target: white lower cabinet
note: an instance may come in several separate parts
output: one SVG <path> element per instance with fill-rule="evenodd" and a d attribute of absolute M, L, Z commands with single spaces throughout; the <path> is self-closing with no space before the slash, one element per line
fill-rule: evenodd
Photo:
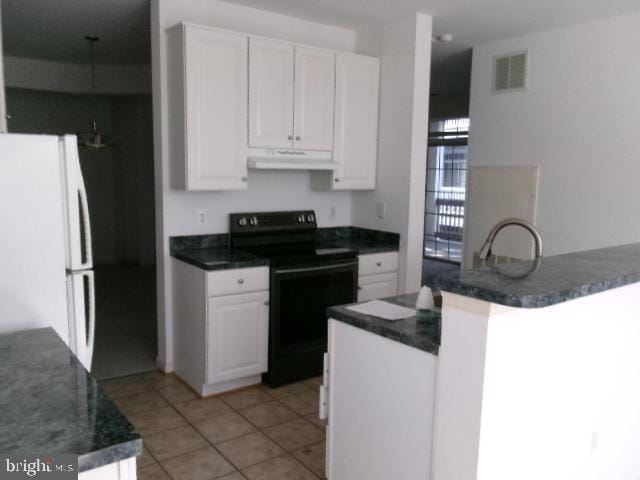
<path fill-rule="evenodd" d="M 172 258 L 174 301 L 175 373 L 202 396 L 218 393 L 261 382 L 260 375 L 268 370 L 269 285 L 269 267 L 246 268 L 214 271 L 206 271 Z"/>
<path fill-rule="evenodd" d="M 383 274 L 362 276 L 358 279 L 358 302 L 362 302 L 374 299 L 387 297 L 397 295 L 397 272 Z"/>
<path fill-rule="evenodd" d="M 83 471 L 78 474 L 78 480 L 136 480 L 136 457 L 132 457 L 130 458 L 113 463 L 101 466 L 94 469 Z"/>
<path fill-rule="evenodd" d="M 207 368 L 207 382 L 213 384 L 259 374 L 267 370 L 268 333 L 269 311 L 268 303 L 269 297 L 269 291 L 214 297 L 210 297 L 208 301 Z"/>
<path fill-rule="evenodd" d="M 378 480 L 400 479 L 405 480 L 426 480 L 430 478 L 436 359 L 434 355 L 335 320 L 329 319 L 328 362 L 324 385 L 327 401 L 328 418 L 327 437 L 327 479 L 332 480 L 353 480 L 357 479 Z"/>
<path fill-rule="evenodd" d="M 359 262 L 358 293 L 357 301 L 360 302 L 397 295 L 398 259 L 398 252 L 386 252 L 382 253 L 359 255 Z"/>

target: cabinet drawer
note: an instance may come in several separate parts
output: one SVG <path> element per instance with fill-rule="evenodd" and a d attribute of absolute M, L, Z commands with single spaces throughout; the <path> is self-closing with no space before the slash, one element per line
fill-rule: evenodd
<path fill-rule="evenodd" d="M 256 268 L 246 268 L 226 270 L 211 272 L 207 273 L 207 290 L 208 296 L 224 295 L 257 291 L 269 289 L 269 267 L 258 267 Z"/>
<path fill-rule="evenodd" d="M 359 255 L 359 276 L 398 271 L 398 252 L 388 252 L 386 253 Z"/>
<path fill-rule="evenodd" d="M 397 272 L 374 275 L 360 276 L 358 280 L 358 302 L 368 301 L 374 299 L 389 297 L 397 295 Z"/>

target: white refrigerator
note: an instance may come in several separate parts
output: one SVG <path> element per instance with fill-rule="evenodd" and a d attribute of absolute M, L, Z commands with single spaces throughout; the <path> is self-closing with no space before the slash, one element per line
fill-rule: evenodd
<path fill-rule="evenodd" d="M 76 137 L 72 135 L 58 136 L 40 135 L 0 134 L 0 333 L 51 326 L 68 345 L 85 367 L 90 371 L 95 332 L 95 303 L 90 224 L 87 198 L 79 160 Z"/>

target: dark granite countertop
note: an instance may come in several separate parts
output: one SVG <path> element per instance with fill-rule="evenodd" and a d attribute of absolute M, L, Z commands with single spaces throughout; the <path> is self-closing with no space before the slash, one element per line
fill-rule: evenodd
<path fill-rule="evenodd" d="M 465 296 L 513 307 L 538 308 L 552 305 L 634 283 L 640 282 L 640 243 L 541 258 L 537 268 L 527 277 L 516 279 L 511 277 L 520 275 L 532 269 L 534 261 L 526 261 L 509 264 L 463 271 L 437 276 L 431 283 L 431 287 Z"/>
<path fill-rule="evenodd" d="M 19 453 L 48 454 L 78 454 L 79 471 L 84 471 L 142 454 L 142 439 L 121 412 L 106 396 L 92 377 L 51 327 L 17 332 L 0 336 L 0 452 L 7 454 Z"/>
<path fill-rule="evenodd" d="M 350 305 L 329 307 L 327 311 L 328 317 L 381 336 L 424 351 L 437 356 L 440 343 L 441 321 L 439 315 L 435 315 L 430 318 L 418 320 L 415 316 L 406 319 L 391 321 L 353 311 L 345 308 Z M 418 293 L 413 294 L 403 295 L 381 299 L 386 301 L 414 309 Z"/>
<path fill-rule="evenodd" d="M 242 250 L 228 247 L 228 234 L 213 234 L 207 235 L 172 237 L 170 241 L 171 256 L 207 271 L 237 268 L 255 267 L 269 265 L 269 260 L 252 254 Z M 332 227 L 318 229 L 317 248 L 335 246 L 353 249 L 359 254 L 367 254 L 394 251 L 399 250 L 399 234 L 392 233 L 355 227 Z"/>
<path fill-rule="evenodd" d="M 205 270 L 217 270 L 237 268 L 254 267 L 269 265 L 269 260 L 243 251 L 226 247 L 219 248 L 210 248 L 194 249 L 174 251 L 172 255 L 176 258 L 190 264 Z"/>
<path fill-rule="evenodd" d="M 330 227 L 318 229 L 318 238 L 321 242 L 355 250 L 360 254 L 366 254 L 387 252 L 399 250 L 399 235 L 395 233 L 387 232 L 356 227 Z"/>

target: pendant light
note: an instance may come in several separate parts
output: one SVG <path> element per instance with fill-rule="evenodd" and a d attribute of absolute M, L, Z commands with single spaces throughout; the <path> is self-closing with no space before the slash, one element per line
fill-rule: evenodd
<path fill-rule="evenodd" d="M 78 146 L 94 150 L 101 150 L 109 148 L 113 146 L 115 139 L 110 135 L 99 131 L 97 127 L 96 118 L 96 98 L 95 75 L 94 44 L 99 41 L 99 37 L 95 36 L 85 36 L 85 40 L 89 43 L 89 47 L 92 89 L 91 94 L 91 118 L 89 124 L 89 131 L 77 133 L 78 142 Z"/>

